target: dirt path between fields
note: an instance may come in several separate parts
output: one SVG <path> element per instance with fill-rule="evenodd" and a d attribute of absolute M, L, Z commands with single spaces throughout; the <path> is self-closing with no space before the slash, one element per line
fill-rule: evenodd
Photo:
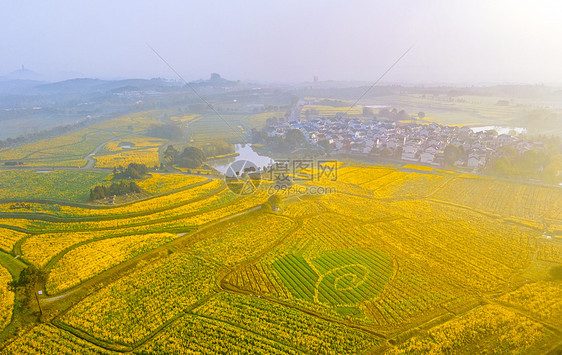
<path fill-rule="evenodd" d="M 55 301 L 60 301 L 72 295 L 79 295 L 86 292 L 91 288 L 106 282 L 111 282 L 119 278 L 119 274 L 135 267 L 142 260 L 149 260 L 152 262 L 161 256 L 158 254 L 167 255 L 168 248 L 179 247 L 185 247 L 189 242 L 191 237 L 208 229 L 232 219 L 242 216 L 261 209 L 261 206 L 256 206 L 235 214 L 228 216 L 222 218 L 188 233 L 185 233 L 172 241 L 148 252 L 126 261 L 76 286 L 61 294 L 50 296 L 44 296 L 39 298 L 41 303 L 52 303 Z M 42 285 L 42 289 L 45 290 L 45 285 Z"/>

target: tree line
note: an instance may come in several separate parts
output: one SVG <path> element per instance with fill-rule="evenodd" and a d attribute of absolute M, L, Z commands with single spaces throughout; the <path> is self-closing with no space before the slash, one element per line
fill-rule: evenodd
<path fill-rule="evenodd" d="M 145 164 L 131 163 L 125 168 L 121 166 L 115 167 L 113 171 L 114 179 L 140 179 L 145 177 L 148 173 L 148 168 Z"/>
<path fill-rule="evenodd" d="M 133 181 L 121 181 L 117 183 L 113 183 L 109 186 L 99 185 L 90 190 L 90 200 L 93 201 L 101 199 L 112 196 L 119 196 L 131 193 L 139 193 L 143 190 Z"/>
<path fill-rule="evenodd" d="M 164 152 L 164 159 L 169 163 L 184 168 L 194 169 L 200 167 L 206 159 L 205 155 L 202 150 L 196 147 L 187 147 L 181 152 L 176 149 L 173 145 L 169 145 Z"/>

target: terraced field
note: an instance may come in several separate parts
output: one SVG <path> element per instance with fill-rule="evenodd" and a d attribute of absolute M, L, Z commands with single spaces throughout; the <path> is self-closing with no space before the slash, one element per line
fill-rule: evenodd
<path fill-rule="evenodd" d="M 106 206 L 77 203 L 70 193 L 63 201 L 43 201 L 50 197 L 29 171 L 2 171 L 7 174 L 29 174 L 26 186 L 9 185 L 14 195 L 0 204 L 0 277 L 4 286 L 0 288 L 0 352 L 7 354 L 72 353 L 100 354 L 223 353 L 309 353 L 332 354 L 377 353 L 546 353 L 559 347 L 562 331 L 562 281 L 553 278 L 551 270 L 562 263 L 562 245 L 558 239 L 549 237 L 553 227 L 561 225 L 561 189 L 480 178 L 442 171 L 338 164 L 338 181 L 313 179 L 298 188 L 317 186 L 337 188 L 327 195 L 282 193 L 283 207 L 275 212 L 264 205 L 271 195 L 261 190 L 247 197 L 231 193 L 222 180 L 176 174 L 155 173 L 140 183 L 147 192 L 143 199 L 122 205 Z M 17 287 L 15 294 L 7 284 L 23 271 L 37 275 L 29 288 Z M 34 201 L 26 201 L 20 190 L 35 185 Z M 119 143 L 106 145 L 107 152 L 121 152 Z M 117 121 L 126 129 L 134 117 Z"/>

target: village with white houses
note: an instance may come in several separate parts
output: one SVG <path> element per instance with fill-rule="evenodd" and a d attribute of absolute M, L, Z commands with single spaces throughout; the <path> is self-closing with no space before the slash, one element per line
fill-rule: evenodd
<path fill-rule="evenodd" d="M 499 156 L 501 146 L 513 146 L 519 154 L 531 149 L 542 149 L 542 142 L 528 141 L 515 134 L 499 134 L 493 130 L 484 130 L 477 132 L 468 127 L 447 126 L 435 123 L 422 123 L 397 121 L 367 117 L 358 118 L 336 117 L 324 117 L 318 116 L 305 118 L 297 117 L 268 125 L 265 129 L 268 137 L 281 136 L 285 135 L 288 130 L 299 129 L 311 145 L 327 147 L 333 153 L 341 153 L 366 156 L 378 156 L 406 162 L 415 162 L 426 165 L 441 167 L 445 165 L 445 151 L 448 146 L 454 146 L 458 148 L 458 157 L 452 162 L 454 166 L 471 170 L 476 172 L 482 169 L 490 158 Z"/>

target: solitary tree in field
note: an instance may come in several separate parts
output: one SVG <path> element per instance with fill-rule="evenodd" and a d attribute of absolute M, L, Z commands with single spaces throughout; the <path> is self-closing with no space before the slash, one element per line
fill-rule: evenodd
<path fill-rule="evenodd" d="M 278 194 L 274 194 L 270 196 L 267 203 L 271 208 L 272 211 L 278 211 L 281 207 L 282 201 L 281 197 Z"/>
<path fill-rule="evenodd" d="M 177 156 L 179 152 L 172 146 L 174 145 L 169 145 L 166 149 L 163 155 L 164 155 L 164 159 L 168 161 L 173 161 Z"/>

